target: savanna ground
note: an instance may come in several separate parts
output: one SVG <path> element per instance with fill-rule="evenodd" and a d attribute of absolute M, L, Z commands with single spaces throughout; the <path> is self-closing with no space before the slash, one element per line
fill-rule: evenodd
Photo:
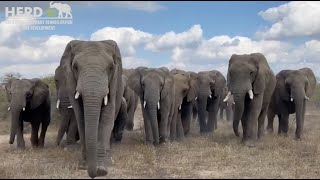
<path fill-rule="evenodd" d="M 278 125 L 276 117 L 274 126 L 275 132 L 272 134 L 267 134 L 255 148 L 249 148 L 244 146 L 240 143 L 240 139 L 235 136 L 232 130 L 232 124 L 221 120 L 218 125 L 218 130 L 211 136 L 200 136 L 199 131 L 198 124 L 194 121 L 191 134 L 182 142 L 169 143 L 156 148 L 144 145 L 143 140 L 144 138 L 142 124 L 141 108 L 137 108 L 135 120 L 135 131 L 125 131 L 123 142 L 112 147 L 113 163 L 108 175 L 100 178 L 201 178 L 320 178 L 320 151 L 319 147 L 320 141 L 320 109 L 313 105 L 309 105 L 306 117 L 304 129 L 304 139 L 301 141 L 294 140 L 294 135 L 295 127 L 293 114 L 290 118 L 289 133 L 288 137 L 280 137 L 276 134 Z M 77 170 L 77 161 L 80 156 L 80 151 L 65 151 L 60 147 L 55 147 L 54 144 L 57 132 L 59 116 L 56 115 L 48 131 L 44 149 L 32 149 L 29 141 L 30 133 L 25 133 L 26 149 L 23 153 L 15 150 L 15 145 L 8 145 L 9 138 L 8 133 L 10 125 L 9 116 L 5 116 L 0 109 L 0 178 L 88 178 L 86 170 Z M 6 109 L 8 106 L 3 105 L 2 109 Z M 54 109 L 52 113 L 56 113 Z"/>

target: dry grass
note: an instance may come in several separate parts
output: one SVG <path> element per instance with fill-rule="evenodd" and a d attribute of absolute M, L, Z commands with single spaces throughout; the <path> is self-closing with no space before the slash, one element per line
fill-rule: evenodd
<path fill-rule="evenodd" d="M 148 146 L 143 144 L 143 135 L 141 127 L 132 132 L 125 132 L 123 143 L 118 145 L 114 145 L 112 149 L 114 163 L 110 170 L 110 174 L 106 177 L 101 178 L 148 178 L 316 178 L 320 177 L 319 137 L 320 127 L 318 120 L 320 117 L 320 113 L 315 110 L 309 110 L 306 116 L 305 129 L 305 139 L 302 141 L 294 141 L 294 132 L 295 126 L 290 126 L 289 137 L 280 137 L 275 133 L 271 135 L 266 135 L 262 141 L 256 148 L 247 148 L 240 144 L 240 139 L 234 136 L 231 124 L 219 120 L 219 127 L 212 137 L 208 137 L 200 136 L 198 127 L 195 123 L 191 133 L 184 142 L 178 143 L 169 143 L 156 148 Z M 39 150 L 32 150 L 30 146 L 28 134 L 25 138 L 27 143 L 27 150 L 23 152 L 16 151 L 14 146 L 8 146 L 8 136 L 0 136 L 0 177 L 5 178 L 88 178 L 86 171 L 77 169 L 77 161 L 80 152 L 67 152 L 59 148 L 53 146 L 57 127 L 53 126 L 50 130 L 46 143 L 45 149 Z M 141 114 L 139 109 L 136 120 L 141 120 Z M 275 125 L 275 132 L 277 129 L 277 125 Z"/>

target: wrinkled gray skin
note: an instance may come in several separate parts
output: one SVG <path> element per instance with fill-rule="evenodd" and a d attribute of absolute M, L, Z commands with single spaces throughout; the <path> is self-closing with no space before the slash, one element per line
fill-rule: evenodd
<path fill-rule="evenodd" d="M 139 97 L 130 87 L 127 82 L 130 76 L 134 71 L 134 69 L 123 69 L 123 73 L 122 77 L 124 88 L 124 93 L 123 97 L 125 98 L 127 104 L 127 108 L 128 120 L 126 123 L 126 129 L 132 131 L 134 126 L 134 115 L 138 105 L 139 101 Z"/>
<path fill-rule="evenodd" d="M 85 169 L 86 167 L 90 177 L 103 176 L 107 174 L 107 161 L 111 159 L 110 144 L 111 134 L 114 126 L 114 122 L 120 109 L 123 90 L 121 78 L 122 70 L 122 63 L 120 51 L 116 42 L 112 40 L 100 41 L 85 41 L 73 40 L 68 43 L 62 56 L 60 64 L 63 68 L 67 82 L 67 86 L 69 99 L 74 110 L 79 132 L 82 152 L 82 156 L 79 163 L 79 168 Z"/>
<path fill-rule="evenodd" d="M 49 89 L 48 85 L 43 82 L 39 79 L 35 78 L 36 79 L 12 79 L 7 82 L 5 86 L 11 114 L 11 128 L 9 144 L 13 144 L 16 136 L 17 136 L 17 149 L 25 149 L 25 142 L 23 136 L 23 121 L 30 123 L 32 128 L 31 137 L 31 141 L 32 147 L 44 147 L 45 137 L 47 129 L 50 123 L 50 100 Z M 42 126 L 40 137 L 37 135 L 41 124 L 41 128 Z"/>
<path fill-rule="evenodd" d="M 128 81 L 130 87 L 137 93 L 140 98 L 141 106 L 143 113 L 145 132 L 146 139 L 146 143 L 151 144 L 157 145 L 160 143 L 166 142 L 168 137 L 168 132 L 173 114 L 174 100 L 174 81 L 173 77 L 169 74 L 169 70 L 163 67 L 161 68 L 155 68 L 137 67 L 135 71 L 130 77 Z M 158 103 L 160 106 L 159 108 Z"/>
<path fill-rule="evenodd" d="M 127 107 L 127 103 L 124 97 L 122 97 L 121 102 L 121 106 L 118 114 L 114 123 L 114 127 L 112 131 L 112 142 L 115 143 L 120 143 L 122 140 L 123 134 L 125 127 L 126 124 L 128 120 Z"/>
<path fill-rule="evenodd" d="M 203 71 L 198 73 L 199 88 L 197 97 L 198 118 L 200 126 L 200 132 L 201 134 L 206 133 L 212 133 L 216 128 L 217 130 L 217 116 L 220 102 L 220 98 L 223 98 L 223 89 L 226 85 L 226 80 L 222 74 L 218 71 L 214 70 L 210 71 Z"/>
<path fill-rule="evenodd" d="M 58 66 L 55 71 L 55 81 L 57 96 L 57 101 L 56 108 L 58 108 L 58 110 L 62 118 L 58 132 L 58 133 L 56 141 L 56 145 L 59 145 L 65 133 L 66 135 L 66 146 L 68 146 L 76 143 L 79 139 L 78 128 L 73 109 L 72 110 L 71 104 L 69 100 L 66 82 L 66 79 L 61 66 Z"/>
<path fill-rule="evenodd" d="M 173 118 L 171 122 L 170 133 L 170 139 L 171 141 L 178 140 L 183 140 L 185 135 L 189 133 L 190 129 L 190 125 L 192 116 L 192 103 L 195 99 L 198 91 L 198 80 L 190 75 L 190 73 L 182 70 L 174 69 L 169 73 L 173 76 L 175 84 L 175 98 L 174 113 Z"/>
<path fill-rule="evenodd" d="M 295 135 L 296 139 L 301 139 L 303 134 L 303 129 L 304 121 L 306 106 L 306 102 L 314 93 L 316 85 L 316 79 L 314 74 L 310 68 L 304 68 L 297 70 L 283 70 L 278 73 L 276 77 L 277 81 L 275 90 L 273 94 L 268 113 L 268 124 L 267 129 L 269 132 L 273 132 L 273 121 L 276 114 L 279 119 L 279 124 L 278 133 L 287 135 L 288 130 L 288 126 L 289 114 L 296 113 L 296 130 Z"/>
<path fill-rule="evenodd" d="M 223 102 L 223 98 L 222 98 L 220 106 L 220 119 L 223 119 L 224 111 L 226 115 L 226 120 L 228 121 L 232 121 L 233 119 L 234 112 L 235 106 L 234 100 L 232 94 L 231 97 L 225 102 Z M 224 96 L 222 97 L 226 97 L 228 91 L 227 86 L 224 91 Z"/>
<path fill-rule="evenodd" d="M 228 88 L 233 96 L 235 104 L 235 110 L 233 122 L 233 128 L 236 135 L 239 136 L 238 126 L 241 119 L 243 130 L 243 142 L 245 145 L 250 147 L 255 146 L 256 139 L 262 137 L 264 130 L 264 120 L 266 116 L 273 91 L 275 87 L 276 81 L 274 74 L 270 68 L 266 59 L 260 52 L 247 55 L 232 55 L 229 61 L 227 80 Z M 253 90 L 253 99 L 250 99 L 249 94 L 249 90 Z M 257 126 L 257 121 L 258 123 L 258 129 Z"/>

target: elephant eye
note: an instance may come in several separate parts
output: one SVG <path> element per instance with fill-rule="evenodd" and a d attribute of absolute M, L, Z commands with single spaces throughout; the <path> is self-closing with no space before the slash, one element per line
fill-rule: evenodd
<path fill-rule="evenodd" d="M 31 93 L 27 93 L 26 96 L 28 98 L 29 98 L 33 95 Z"/>

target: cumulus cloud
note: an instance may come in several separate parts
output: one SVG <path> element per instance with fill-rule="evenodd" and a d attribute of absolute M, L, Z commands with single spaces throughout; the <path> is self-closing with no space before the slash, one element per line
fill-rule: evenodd
<path fill-rule="evenodd" d="M 157 36 L 151 41 L 146 45 L 146 49 L 154 51 L 158 51 L 167 50 L 177 46 L 181 47 L 194 46 L 201 42 L 202 38 L 202 32 L 201 26 L 197 24 L 193 26 L 188 30 L 180 33 L 176 33 L 172 31 L 166 33 L 162 35 Z"/>
<path fill-rule="evenodd" d="M 271 27 L 266 29 L 267 30 L 257 32 L 257 36 L 260 38 L 269 39 L 278 39 L 286 37 L 308 36 L 319 35 L 320 33 L 320 25 L 317 17 L 320 17 L 320 2 L 297 1 L 293 1 L 277 7 L 270 8 L 264 11 L 259 12 L 259 14 L 263 19 L 272 23 Z"/>
<path fill-rule="evenodd" d="M 15 73 L 20 73 L 23 78 L 37 78 L 44 77 L 48 75 L 53 75 L 55 71 L 55 70 L 59 64 L 58 62 L 55 62 L 53 63 L 32 64 L 15 64 L 7 66 L 0 68 L 0 74 L 10 73 L 14 72 Z"/>

